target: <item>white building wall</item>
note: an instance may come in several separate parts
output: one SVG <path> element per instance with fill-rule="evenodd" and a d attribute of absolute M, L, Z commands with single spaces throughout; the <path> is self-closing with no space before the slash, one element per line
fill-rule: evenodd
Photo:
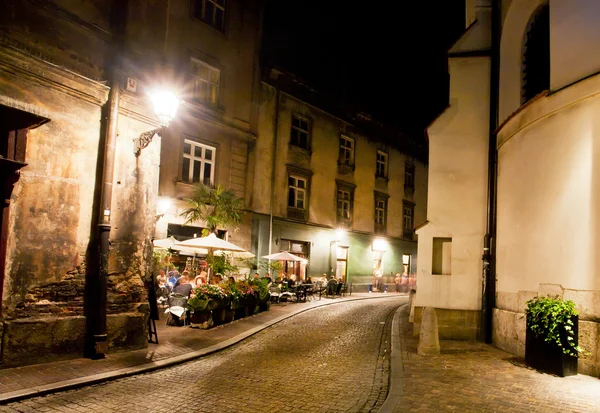
<path fill-rule="evenodd" d="M 480 306 L 481 286 L 481 259 L 486 218 L 487 164 L 489 104 L 489 58 L 485 57 L 449 59 L 450 81 L 450 106 L 428 129 L 430 139 L 429 192 L 427 214 L 429 223 L 419 231 L 417 282 L 418 288 L 416 306 L 470 310 L 478 310 Z M 451 275 L 432 275 L 432 247 L 433 237 L 452 237 Z"/>

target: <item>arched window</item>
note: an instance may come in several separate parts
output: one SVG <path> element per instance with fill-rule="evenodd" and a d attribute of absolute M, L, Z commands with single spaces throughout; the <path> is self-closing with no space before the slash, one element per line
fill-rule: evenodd
<path fill-rule="evenodd" d="M 528 23 L 523 41 L 522 66 L 521 103 L 524 104 L 541 92 L 550 88 L 550 55 L 549 8 L 548 1 L 537 9 L 532 15 Z"/>

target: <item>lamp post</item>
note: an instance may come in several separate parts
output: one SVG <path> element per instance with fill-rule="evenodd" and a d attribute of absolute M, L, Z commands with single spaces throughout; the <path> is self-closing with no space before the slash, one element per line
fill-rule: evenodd
<path fill-rule="evenodd" d="M 161 135 L 164 127 L 168 127 L 169 124 L 174 118 L 180 102 L 178 98 L 171 92 L 163 90 L 156 90 L 149 93 L 150 99 L 153 105 L 154 111 L 161 125 L 160 127 L 146 132 L 141 133 L 139 137 L 133 139 L 134 145 L 134 154 L 136 157 L 140 155 L 142 149 L 148 146 L 156 134 Z"/>

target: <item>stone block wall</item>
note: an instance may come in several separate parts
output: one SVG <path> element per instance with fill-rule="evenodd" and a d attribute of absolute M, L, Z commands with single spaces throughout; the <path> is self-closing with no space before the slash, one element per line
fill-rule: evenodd
<path fill-rule="evenodd" d="M 450 309 L 436 308 L 438 323 L 439 338 L 453 340 L 477 340 L 478 333 L 480 328 L 480 324 L 481 312 L 473 310 Z M 420 331 L 424 307 L 414 306 L 414 323 L 413 334 L 418 335 Z"/>
<path fill-rule="evenodd" d="M 585 349 L 585 353 L 579 356 L 578 372 L 600 378 L 600 291 L 590 291 L 565 289 L 557 284 L 540 284 L 539 291 L 520 291 L 516 293 L 498 292 L 496 306 L 493 315 L 493 344 L 500 349 L 521 357 L 525 357 L 525 343 L 526 321 L 525 313 L 526 301 L 540 295 L 557 296 L 566 300 L 571 300 L 575 302 L 576 308 L 579 313 L 579 345 Z"/>

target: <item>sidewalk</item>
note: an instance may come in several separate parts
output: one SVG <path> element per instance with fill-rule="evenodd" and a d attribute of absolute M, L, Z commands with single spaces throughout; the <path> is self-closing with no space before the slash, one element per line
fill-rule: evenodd
<path fill-rule="evenodd" d="M 519 412 L 600 412 L 600 379 L 583 375 L 562 378 L 539 372 L 528 367 L 522 359 L 483 343 L 444 340 L 440 341 L 441 354 L 434 356 L 421 356 L 417 355 L 418 337 L 412 335 L 412 325 L 408 321 L 408 305 L 400 307 L 395 316 L 392 342 L 390 391 L 384 405 L 379 413 L 396 412 L 484 412 L 494 411 L 504 413 Z"/>
<path fill-rule="evenodd" d="M 407 294 L 385 293 L 355 293 L 351 296 L 318 299 L 304 303 L 284 303 L 272 305 L 269 311 L 265 312 L 208 330 L 190 328 L 165 326 L 164 320 L 157 321 L 158 344 L 149 344 L 147 349 L 108 354 L 106 358 L 101 360 L 92 360 L 83 358 L 5 369 L 0 369 L 0 404 L 24 399 L 155 370 L 201 357 L 228 347 L 264 329 L 296 314 L 315 308 L 345 301 L 397 297 L 407 297 Z"/>

